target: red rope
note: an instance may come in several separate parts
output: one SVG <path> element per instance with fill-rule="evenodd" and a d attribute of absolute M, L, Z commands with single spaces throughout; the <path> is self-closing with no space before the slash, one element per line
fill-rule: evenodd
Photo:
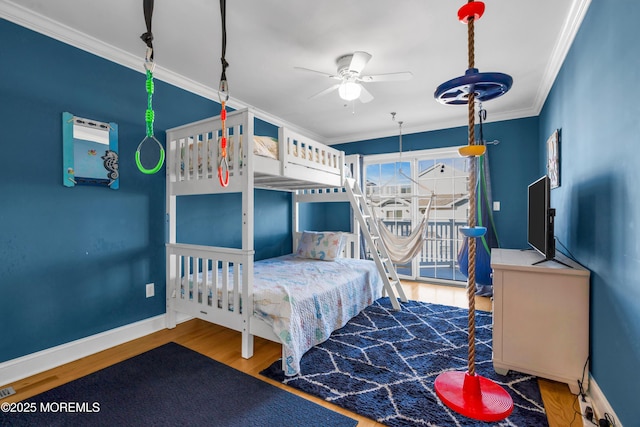
<path fill-rule="evenodd" d="M 221 112 L 220 116 L 221 120 L 222 134 L 220 140 L 220 156 L 218 170 L 218 175 L 219 181 L 222 187 L 227 187 L 229 184 L 229 166 L 227 156 L 227 138 L 226 115 L 226 101 L 222 99 L 221 104 Z"/>

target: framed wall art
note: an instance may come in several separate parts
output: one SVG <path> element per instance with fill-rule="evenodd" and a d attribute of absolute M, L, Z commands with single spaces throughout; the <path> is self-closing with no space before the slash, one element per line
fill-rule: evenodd
<path fill-rule="evenodd" d="M 556 188 L 560 186 L 560 176 L 559 135 L 559 131 L 555 130 L 552 134 L 547 141 L 547 174 L 550 179 L 551 189 Z"/>
<path fill-rule="evenodd" d="M 63 144 L 63 186 L 72 187 L 76 185 L 90 185 L 105 186 L 115 190 L 119 188 L 118 141 L 118 127 L 116 123 L 105 123 L 75 116 L 65 111 L 62 116 Z"/>

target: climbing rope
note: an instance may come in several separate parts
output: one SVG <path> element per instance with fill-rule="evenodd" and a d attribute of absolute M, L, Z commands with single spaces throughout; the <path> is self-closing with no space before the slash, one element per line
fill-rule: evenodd
<path fill-rule="evenodd" d="M 155 68 L 155 64 L 153 58 L 154 52 L 153 47 L 152 20 L 154 0 L 144 0 L 143 5 L 145 20 L 147 31 L 140 36 L 147 46 L 147 50 L 145 58 L 144 67 L 146 71 L 146 80 L 145 84 L 147 95 L 147 108 L 145 113 L 146 133 L 145 137 L 138 146 L 135 155 L 136 165 L 141 172 L 145 174 L 156 174 L 161 168 L 165 159 L 165 152 L 161 143 L 155 138 L 153 127 L 155 115 L 152 104 L 152 100 L 154 91 L 153 72 Z M 143 144 L 148 140 L 153 141 L 159 146 L 160 153 L 158 162 L 153 168 L 148 169 L 143 166 L 140 160 L 140 152 Z"/>
<path fill-rule="evenodd" d="M 227 149 L 226 103 L 229 98 L 229 90 L 226 75 L 226 70 L 229 65 L 225 58 L 226 52 L 226 0 L 220 0 L 220 7 L 222 27 L 222 40 L 221 59 L 222 69 L 218 93 L 221 109 L 220 115 L 222 131 L 220 139 L 220 152 L 218 170 L 218 175 L 219 181 L 222 187 L 227 187 L 229 184 L 229 165 Z"/>
<path fill-rule="evenodd" d="M 476 238 L 468 238 L 469 247 L 468 254 L 468 274 L 467 293 L 469 309 L 468 313 L 468 371 L 469 375 L 475 375 L 475 279 L 476 257 Z M 468 224 L 470 228 L 476 227 L 476 170 L 477 156 L 469 158 L 470 165 L 469 178 L 469 203 Z M 468 131 L 469 145 L 475 145 L 475 93 L 472 89 L 468 95 Z M 475 65 L 474 52 L 474 28 L 475 14 L 467 16 L 468 38 L 468 69 L 473 69 Z M 469 0 L 470 4 L 475 0 Z"/>

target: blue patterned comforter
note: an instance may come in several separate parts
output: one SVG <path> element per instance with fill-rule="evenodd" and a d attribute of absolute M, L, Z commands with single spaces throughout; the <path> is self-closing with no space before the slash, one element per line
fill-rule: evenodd
<path fill-rule="evenodd" d="M 381 297 L 382 282 L 374 261 L 339 258 L 334 261 L 323 261 L 298 258 L 292 254 L 280 257 L 256 262 L 254 266 L 254 315 L 261 318 L 271 326 L 284 345 L 285 374 L 290 376 L 298 373 L 300 369 L 300 359 L 306 351 L 329 338 L 333 331 L 342 327 L 362 310 Z"/>

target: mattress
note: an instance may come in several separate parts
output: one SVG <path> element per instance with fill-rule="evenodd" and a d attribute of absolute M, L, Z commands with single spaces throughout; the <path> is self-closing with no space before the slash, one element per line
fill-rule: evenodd
<path fill-rule="evenodd" d="M 341 258 L 331 261 L 312 260 L 297 257 L 292 254 L 280 257 L 259 261 L 254 264 L 254 302 L 253 315 L 261 319 L 270 325 L 283 344 L 283 351 L 285 374 L 289 376 L 299 373 L 301 357 L 307 350 L 329 338 L 333 331 L 342 327 L 362 310 L 381 297 L 382 282 L 374 261 Z M 200 303 L 205 294 L 209 305 L 222 306 L 222 293 L 219 284 L 214 292 L 212 272 L 208 271 L 206 291 L 202 274 L 197 274 L 197 284 L 190 275 L 187 284 L 181 285 L 181 298 L 194 299 L 194 293 Z M 235 310 L 229 289 L 229 310 Z M 218 271 L 218 284 L 222 283 L 221 271 Z M 233 280 L 229 277 L 228 286 L 232 287 Z"/>

